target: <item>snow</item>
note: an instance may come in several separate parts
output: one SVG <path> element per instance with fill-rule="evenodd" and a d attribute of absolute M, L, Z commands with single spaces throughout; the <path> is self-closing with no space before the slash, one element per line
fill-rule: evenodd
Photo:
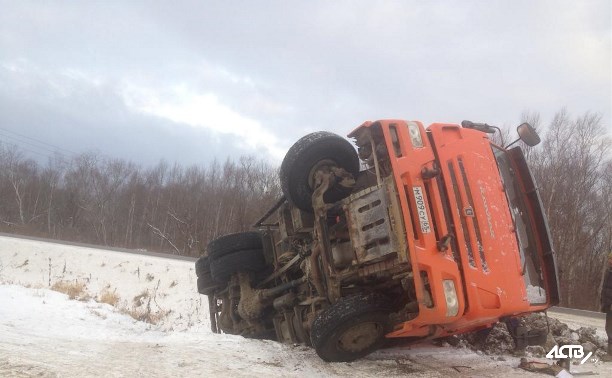
<path fill-rule="evenodd" d="M 163 330 L 183 330 L 195 327 L 209 329 L 207 299 L 196 292 L 196 278 L 193 263 L 185 261 L 142 255 L 51 243 L 0 236 L 0 281 L 38 288 L 48 288 L 58 281 L 80 282 L 86 284 L 87 291 L 92 296 L 97 297 L 105 291 L 117 293 L 120 297 L 119 306 L 132 311 L 144 312 L 148 303 L 151 314 L 159 316 L 168 313 L 157 325 Z M 145 294 L 145 305 L 138 306 L 134 301 L 135 296 Z"/>
<path fill-rule="evenodd" d="M 546 303 L 546 293 L 544 289 L 538 286 L 534 286 L 529 284 L 527 286 L 527 297 L 528 301 L 532 304 L 539 304 Z"/>
<path fill-rule="evenodd" d="M 107 340 L 115 341 L 145 334 L 148 330 L 148 324 L 134 320 L 130 317 L 116 312 L 112 306 L 91 301 L 86 303 L 67 300 L 67 295 L 46 289 L 30 289 L 14 285 L 0 286 L 0 302 L 3 306 L 0 310 L 0 316 L 4 320 L 2 326 L 23 330 L 23 336 L 34 336 L 43 334 L 47 337 L 52 338 L 83 339 L 96 341 Z M 40 314 L 44 314 L 44 321 L 40 321 Z"/>
<path fill-rule="evenodd" d="M 213 334 L 209 331 L 207 298 L 197 294 L 193 262 L 5 237 L 0 236 L 0 376 L 81 377 L 85 376 L 124 377 L 199 377 L 203 376 L 236 377 L 266 376 L 271 377 L 311 377 L 345 376 L 358 377 L 391 376 L 440 377 L 453 376 L 506 377 L 538 376 L 517 368 L 520 359 L 510 356 L 489 356 L 466 349 L 436 346 L 430 343 L 394 347 L 379 351 L 361 360 L 350 363 L 324 363 L 309 347 L 246 339 L 238 336 Z M 84 282 L 90 296 L 95 299 L 104 290 L 115 290 L 121 299 L 115 307 L 94 301 L 70 300 L 67 295 L 48 289 L 59 280 Z M 134 320 L 124 310 L 134 309 L 133 297 L 149 291 L 152 312 L 163 314 L 170 313 L 155 325 Z M 588 368 L 606 376 L 607 366 L 591 364 Z"/>

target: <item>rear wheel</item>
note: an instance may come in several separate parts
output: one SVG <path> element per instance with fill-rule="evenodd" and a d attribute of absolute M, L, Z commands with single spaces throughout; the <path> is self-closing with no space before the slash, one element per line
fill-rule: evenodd
<path fill-rule="evenodd" d="M 242 233 L 237 233 L 225 235 L 211 241 L 207 246 L 208 254 L 212 260 L 224 255 L 243 250 L 261 249 L 263 248 L 261 234 L 258 232 L 240 232 Z"/>
<path fill-rule="evenodd" d="M 201 256 L 195 263 L 195 268 L 196 276 L 199 277 L 204 273 L 206 272 L 210 272 L 210 267 L 209 258 L 206 256 Z"/>
<path fill-rule="evenodd" d="M 359 171 L 359 161 L 356 151 L 348 141 L 338 135 L 327 132 L 316 132 L 307 135 L 298 140 L 288 151 L 282 163 L 280 171 L 281 186 L 286 197 L 294 206 L 306 211 L 312 211 L 312 201 L 314 174 L 318 169 L 324 169 L 328 167 L 336 167 L 341 168 L 356 177 Z M 325 202 L 332 203 L 340 200 L 350 194 L 350 189 L 336 185 L 327 190 L 323 197 Z"/>
<path fill-rule="evenodd" d="M 207 295 L 211 295 L 215 292 L 213 291 L 220 286 L 212 279 L 210 272 L 205 272 L 202 276 L 198 277 L 197 282 L 197 286 L 199 294 Z"/>
<path fill-rule="evenodd" d="M 317 353 L 323 360 L 333 362 L 348 362 L 365 356 L 378 349 L 384 344 L 385 336 L 390 330 L 388 315 L 391 311 L 388 302 L 384 297 L 374 294 L 368 295 L 359 295 L 343 298 L 333 305 L 320 313 L 313 322 L 311 330 L 311 342 Z"/>
<path fill-rule="evenodd" d="M 195 268 L 197 279 L 197 288 L 199 293 L 205 295 L 209 295 L 213 294 L 214 290 L 218 288 L 219 285 L 212 279 L 210 268 L 210 262 L 208 256 L 202 256 L 197 260 L 195 264 Z"/>
<path fill-rule="evenodd" d="M 212 260 L 211 261 L 210 266 L 212 278 L 216 283 L 223 285 L 228 282 L 232 274 L 239 272 L 245 272 L 256 273 L 262 271 L 266 266 L 265 260 L 261 249 L 253 249 L 249 250 L 243 250 L 234 252 L 230 254 L 224 255 Z"/>

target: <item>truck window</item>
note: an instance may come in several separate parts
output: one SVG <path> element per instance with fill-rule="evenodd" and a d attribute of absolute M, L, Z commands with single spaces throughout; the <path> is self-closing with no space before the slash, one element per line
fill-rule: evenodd
<path fill-rule="evenodd" d="M 546 303 L 546 296 L 541 269 L 537 255 L 537 249 L 536 236 L 533 230 L 528 209 L 523 197 L 521 186 L 519 182 L 520 178 L 515 172 L 512 166 L 510 158 L 507 152 L 495 146 L 492 146 L 509 205 L 519 247 L 522 271 L 527 292 L 527 298 L 530 304 L 541 304 Z"/>

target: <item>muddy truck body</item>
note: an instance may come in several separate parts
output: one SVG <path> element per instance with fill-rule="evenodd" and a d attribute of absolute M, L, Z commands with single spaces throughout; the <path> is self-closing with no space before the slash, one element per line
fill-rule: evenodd
<path fill-rule="evenodd" d="M 490 327 L 501 319 L 513 324 L 521 315 L 543 310 L 558 303 L 559 297 L 555 255 L 537 187 L 520 147 L 504 148 L 493 143 L 487 135 L 494 130 L 491 126 L 464 121 L 462 125 L 435 123 L 426 128 L 417 121 L 383 120 L 364 123 L 348 135 L 358 148 L 345 139 L 329 132 L 317 132 L 303 137 L 291 147 L 281 165 L 280 179 L 284 195 L 256 224 L 256 231 L 225 235 L 210 242 L 204 255 L 196 263 L 199 292 L 209 297 L 212 331 L 310 345 L 325 361 L 348 361 L 363 357 L 394 337 L 413 341 L 443 337 Z M 527 123 L 517 128 L 521 140 L 528 145 L 538 144 L 539 138 Z M 510 332 L 518 338 L 516 326 Z"/>

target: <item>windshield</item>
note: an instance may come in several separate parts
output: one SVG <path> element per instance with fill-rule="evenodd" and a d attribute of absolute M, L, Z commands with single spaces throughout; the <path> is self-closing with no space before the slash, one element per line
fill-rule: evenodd
<path fill-rule="evenodd" d="M 520 254 L 523 275 L 527 291 L 527 295 L 528 299 L 531 304 L 541 304 L 546 303 L 546 296 L 541 269 L 537 257 L 537 246 L 535 236 L 531 222 L 530 215 L 524 199 L 518 177 L 512 167 L 509 156 L 505 151 L 493 145 L 493 150 L 510 208 L 510 212 L 514 223 Z"/>

